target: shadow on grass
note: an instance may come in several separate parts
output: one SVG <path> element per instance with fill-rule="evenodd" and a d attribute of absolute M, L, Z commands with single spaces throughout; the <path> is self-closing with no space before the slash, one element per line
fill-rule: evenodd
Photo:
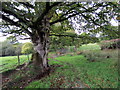
<path fill-rule="evenodd" d="M 51 65 L 48 69 L 43 72 L 41 72 L 40 68 L 32 68 L 34 67 L 32 62 L 31 64 L 30 64 L 26 67 L 23 69 L 17 70 L 15 69 L 9 70 L 5 72 L 3 72 L 3 82 L 2 80 L 3 83 L 2 88 L 23 88 L 31 82 L 37 80 L 38 80 L 44 77 L 49 76 L 49 74 L 54 72 L 58 67 L 62 67 L 62 65 Z M 24 64 L 19 66 L 18 65 L 17 69 L 20 68 L 24 67 L 26 65 Z"/>

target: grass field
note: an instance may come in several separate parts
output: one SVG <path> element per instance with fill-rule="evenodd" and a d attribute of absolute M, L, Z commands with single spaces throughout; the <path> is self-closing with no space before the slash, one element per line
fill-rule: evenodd
<path fill-rule="evenodd" d="M 100 46 L 96 43 L 89 43 L 91 44 L 86 44 L 79 47 L 78 50 L 82 51 L 89 50 L 100 50 Z"/>
<path fill-rule="evenodd" d="M 0 57 L 0 73 L 8 70 L 16 68 L 18 65 L 18 60 L 17 56 L 8 56 L 4 57 Z M 27 56 L 25 55 L 21 55 L 20 58 L 20 64 L 25 64 L 23 63 L 28 62 Z"/>
<path fill-rule="evenodd" d="M 78 88 L 82 86 L 82 85 L 88 88 L 117 88 L 118 86 L 118 66 L 117 62 L 118 58 L 118 50 L 104 51 L 100 51 L 100 47 L 96 44 L 91 44 L 87 45 L 84 45 L 79 48 L 80 51 L 84 51 L 83 55 L 74 55 L 76 56 L 67 55 L 55 58 L 55 59 L 59 61 L 57 61 L 50 59 L 49 65 L 55 65 L 57 64 L 62 65 L 64 66 L 57 68 L 57 70 L 53 73 L 49 75 L 51 76 L 45 77 L 40 80 L 35 81 L 29 84 L 26 88 L 33 88 L 31 87 L 38 88 L 56 88 L 54 87 L 61 88 Z M 88 59 L 96 59 L 94 60 L 96 61 L 92 62 Z M 86 57 L 84 57 L 85 54 L 89 55 Z M 109 54 L 110 58 L 106 58 Z M 91 54 L 92 52 L 92 56 Z"/>
<path fill-rule="evenodd" d="M 38 88 L 53 88 L 57 87 L 62 88 L 68 88 L 73 87 L 77 88 L 80 87 L 81 83 L 81 82 L 86 86 L 90 87 L 91 88 L 116 88 L 118 84 L 118 76 L 117 67 L 113 60 L 107 60 L 99 62 L 89 62 L 85 57 L 81 55 L 73 56 L 65 55 L 67 56 L 64 56 L 56 58 L 59 61 L 53 61 L 52 59 L 49 63 L 52 65 L 55 64 L 64 65 L 61 67 L 57 68 L 57 69 L 54 73 L 50 74 L 50 76 L 42 78 L 41 80 L 35 81 L 29 84 L 26 88 L 33 88 L 31 87 Z M 58 62 L 61 61 L 63 62 Z M 68 63 L 70 64 L 65 64 Z"/>
<path fill-rule="evenodd" d="M 61 67 L 57 67 L 54 72 L 50 73 L 50 75 L 44 77 L 38 80 L 35 80 L 28 84 L 25 88 L 85 88 L 117 88 L 118 86 L 118 50 L 105 50 L 101 51 L 99 46 L 96 44 L 88 44 L 90 45 L 85 45 L 81 46 L 78 50 L 84 52 L 80 55 L 73 54 L 75 55 L 68 54 L 54 58 L 49 58 L 49 64 L 52 65 L 58 65 Z M 13 56 L 9 57 L 4 57 L 2 60 L 3 69 L 1 69 L 2 71 L 6 71 L 9 69 L 15 68 L 17 64 L 17 57 Z M 35 76 L 36 72 L 30 71 L 23 71 L 25 72 L 24 74 L 22 70 L 21 72 L 22 74 L 17 73 L 12 76 L 12 77 L 16 79 L 16 82 L 27 76 L 31 74 Z M 28 61 L 26 56 L 22 55 L 21 58 L 21 63 L 27 62 Z M 55 53 L 51 53 L 50 55 L 54 54 Z M 31 68 L 32 68 L 32 66 L 28 66 Z M 26 76 L 24 75 L 25 73 L 26 75 Z M 16 87 L 18 86 L 13 86 Z M 31 70 L 30 68 L 29 70 Z M 4 65 L 5 64 L 7 65 Z"/>

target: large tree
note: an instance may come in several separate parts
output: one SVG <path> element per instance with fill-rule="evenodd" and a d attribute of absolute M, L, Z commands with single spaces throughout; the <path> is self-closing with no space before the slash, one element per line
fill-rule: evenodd
<path fill-rule="evenodd" d="M 66 36 L 74 37 L 76 36 L 65 35 L 67 34 L 62 34 L 58 33 L 58 34 L 55 33 L 53 34 L 51 26 L 56 23 L 61 22 L 67 21 L 74 26 L 75 22 L 79 24 L 83 23 L 87 24 L 83 27 L 92 29 L 95 27 L 100 26 L 98 27 L 103 27 L 104 25 L 108 25 L 110 20 L 120 12 L 117 13 L 118 9 L 117 7 L 118 3 L 114 2 L 31 2 L 19 2 L 15 1 L 17 2 L 2 2 L 2 10 L 0 13 L 2 16 L 3 22 L 2 20 L 3 25 L 1 26 L 5 29 L 2 29 L 2 31 L 7 33 L 17 35 L 15 36 L 24 35 L 24 33 L 28 34 L 34 46 L 35 54 L 34 52 L 33 59 L 34 63 L 40 67 L 44 70 L 48 67 L 48 62 L 47 58 L 49 45 L 49 36 L 53 35 L 55 36 Z M 80 36 L 79 36 L 79 37 L 83 38 Z"/>

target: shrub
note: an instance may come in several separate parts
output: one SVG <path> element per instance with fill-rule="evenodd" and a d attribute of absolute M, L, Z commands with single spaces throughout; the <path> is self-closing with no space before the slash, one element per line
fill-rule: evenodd
<path fill-rule="evenodd" d="M 111 39 L 113 40 L 109 40 L 101 41 L 99 44 L 101 48 L 101 50 L 106 49 L 113 49 L 120 48 L 120 39 Z"/>
<path fill-rule="evenodd" d="M 95 50 L 87 51 L 83 51 L 83 53 L 82 54 L 86 57 L 88 61 L 92 62 L 96 61 L 100 62 L 98 61 L 102 61 L 110 59 L 114 61 L 116 61 L 114 60 L 118 61 L 118 53 L 120 50 L 116 49 L 117 50 L 111 50 L 113 49 L 109 50 Z"/>
<path fill-rule="evenodd" d="M 28 43 L 24 43 L 24 45 L 22 47 L 22 51 L 21 52 L 25 54 L 29 54 L 33 52 L 33 44 L 30 42 L 26 42 Z"/>

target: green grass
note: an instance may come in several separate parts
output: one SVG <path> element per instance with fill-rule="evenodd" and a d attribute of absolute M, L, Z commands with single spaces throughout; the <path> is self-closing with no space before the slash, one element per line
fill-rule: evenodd
<path fill-rule="evenodd" d="M 57 68 L 55 72 L 50 74 L 50 76 L 45 77 L 40 80 L 35 81 L 30 83 L 26 88 L 33 88 L 31 87 L 38 88 L 54 88 L 58 87 L 63 88 L 67 88 L 76 87 L 76 88 L 80 87 L 81 83 L 88 87 L 93 88 L 117 88 L 118 86 L 118 66 L 117 62 L 118 58 L 118 50 L 107 50 L 102 51 L 100 50 L 100 46 L 97 44 L 88 44 L 86 45 L 82 45 L 78 50 L 83 52 L 83 55 L 79 55 L 73 56 L 67 55 L 55 58 L 60 61 L 55 61 L 51 59 L 49 60 L 52 60 L 48 63 L 51 65 L 57 65 L 55 64 L 64 65 L 61 67 Z M 93 62 L 89 61 L 92 59 L 96 60 Z M 110 56 L 110 58 L 106 58 L 106 56 Z M 86 55 L 86 57 L 83 56 Z M 58 62 L 61 61 L 63 62 Z"/>
<path fill-rule="evenodd" d="M 18 61 L 17 56 L 7 56 L 5 57 L 0 57 L 0 73 L 1 73 L 5 71 L 9 71 L 8 70 L 16 68 L 18 65 Z M 25 55 L 21 55 L 20 58 L 20 64 L 25 64 L 23 63 L 28 62 L 27 56 Z M 30 54 L 30 56 L 31 56 L 31 55 Z"/>
<path fill-rule="evenodd" d="M 99 88 L 117 88 L 118 84 L 118 62 L 117 64 L 118 56 L 118 50 L 105 50 L 101 51 L 99 45 L 95 44 L 89 44 L 87 45 L 82 45 L 78 50 L 83 52 L 83 54 L 82 55 L 78 55 L 72 56 L 70 54 L 63 56 L 62 56 L 55 58 L 56 60 L 49 58 L 50 61 L 49 62 L 50 65 L 61 65 L 61 67 L 57 67 L 54 72 L 50 73 L 50 75 L 44 77 L 39 80 L 36 80 L 30 83 L 25 87 L 28 88 L 78 88 L 82 86 L 82 87 Z M 15 68 L 17 64 L 17 58 L 16 56 L 13 56 L 9 57 L 5 57 L 1 60 L 2 62 L 3 67 L 3 69 L 0 68 L 2 71 L 6 71 L 10 69 Z M 12 75 L 13 79 L 15 77 L 18 81 L 27 75 L 31 75 L 31 79 L 33 74 L 33 76 L 38 72 L 33 72 L 32 68 L 34 67 L 30 66 L 29 65 L 30 69 L 28 71 L 24 71 L 24 73 L 20 73 Z M 27 57 L 23 55 L 21 57 L 21 61 L 22 63 L 27 62 Z M 53 52 L 48 55 L 50 56 L 56 53 Z M 96 61 L 92 62 L 90 61 L 94 59 Z M 106 56 L 110 56 L 110 58 L 106 58 Z M 7 64 L 5 65 L 3 65 L 3 64 Z M 13 86 L 16 87 L 18 86 Z"/>
<path fill-rule="evenodd" d="M 64 66 L 57 68 L 57 70 L 53 73 L 50 74 L 50 76 L 45 77 L 37 81 L 35 81 L 29 84 L 26 88 L 33 88 L 31 87 L 38 88 L 53 88 L 57 87 L 64 88 L 76 87 L 80 87 L 81 83 L 81 82 L 92 88 L 116 88 L 118 84 L 118 76 L 117 67 L 113 60 L 110 59 L 99 62 L 90 62 L 82 55 L 78 55 L 74 56 L 66 55 L 67 56 L 63 56 L 56 58 L 58 60 L 63 62 L 53 61 L 52 59 L 49 63 L 50 65 L 57 64 L 64 65 Z M 65 64 L 68 63 L 70 64 Z"/>
<path fill-rule="evenodd" d="M 92 44 L 93 43 L 89 44 L 87 44 L 80 46 L 81 47 L 77 49 L 81 51 L 90 50 L 100 50 L 100 46 L 96 43 Z"/>

